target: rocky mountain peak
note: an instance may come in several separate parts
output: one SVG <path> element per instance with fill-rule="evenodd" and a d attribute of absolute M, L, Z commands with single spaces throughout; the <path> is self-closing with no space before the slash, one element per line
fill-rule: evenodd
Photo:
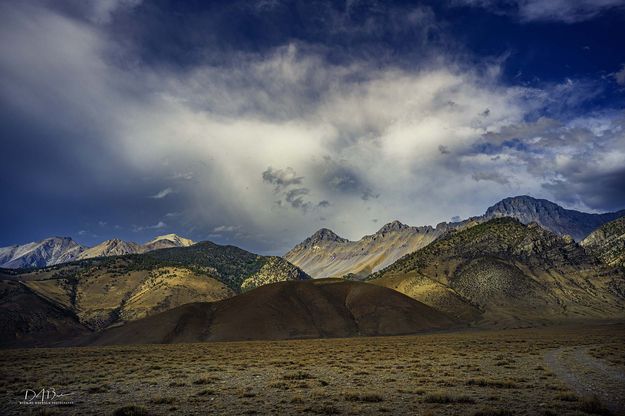
<path fill-rule="evenodd" d="M 350 241 L 339 236 L 331 230 L 326 228 L 322 228 L 316 232 L 310 237 L 305 241 L 308 243 L 315 243 L 323 241 L 339 242 L 340 243 L 346 242 Z"/>
<path fill-rule="evenodd" d="M 404 224 L 397 220 L 395 220 L 391 222 L 386 224 L 377 231 L 376 234 L 384 234 L 386 233 L 398 231 L 410 228 L 411 227 L 405 224 Z"/>
<path fill-rule="evenodd" d="M 488 208 L 485 214 L 486 217 L 503 216 L 510 216 L 521 215 L 529 217 L 535 214 L 542 212 L 549 213 L 547 212 L 555 213 L 561 211 L 565 211 L 563 208 L 552 202 L 547 200 L 534 198 L 526 195 L 512 197 L 506 198 L 500 201 Z"/>
<path fill-rule="evenodd" d="M 576 241 L 580 241 L 598 227 L 621 216 L 625 215 L 625 211 L 600 214 L 588 213 L 564 208 L 550 201 L 543 199 L 538 199 L 525 195 L 503 199 L 487 209 L 486 214 L 480 218 L 487 220 L 502 217 L 515 217 L 524 224 L 535 223 L 561 236 L 568 235 L 572 236 Z"/>

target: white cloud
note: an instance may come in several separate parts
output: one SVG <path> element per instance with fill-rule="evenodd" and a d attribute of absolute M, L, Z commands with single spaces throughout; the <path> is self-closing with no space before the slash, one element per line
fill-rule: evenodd
<path fill-rule="evenodd" d="M 162 190 L 155 194 L 150 196 L 149 198 L 156 199 L 160 199 L 164 198 L 174 192 L 172 188 L 166 188 Z"/>
<path fill-rule="evenodd" d="M 621 8 L 625 6 L 625 0 L 454 0 L 451 4 L 482 7 L 496 13 L 511 14 L 518 16 L 521 20 L 528 21 L 562 21 L 568 23 L 573 23 L 591 19 L 602 13 L 617 8 Z"/>
<path fill-rule="evenodd" d="M 241 226 L 227 225 L 223 225 L 213 228 L 213 232 L 218 233 L 228 232 L 227 233 L 235 232 L 239 231 L 241 228 Z"/>
<path fill-rule="evenodd" d="M 133 227 L 133 231 L 135 232 L 139 232 L 147 230 L 155 230 L 160 229 L 167 228 L 167 224 L 162 221 L 160 221 L 155 224 L 151 225 L 141 226 L 134 225 Z"/>

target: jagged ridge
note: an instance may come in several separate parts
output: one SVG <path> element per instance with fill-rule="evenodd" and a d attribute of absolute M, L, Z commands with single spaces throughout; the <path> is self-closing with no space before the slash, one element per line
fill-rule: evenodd
<path fill-rule="evenodd" d="M 598 258 L 607 265 L 625 268 L 625 217 L 621 217 L 602 226 L 587 237 L 580 243 L 587 251 Z"/>
<path fill-rule="evenodd" d="M 424 247 L 450 230 L 462 230 L 495 218 L 508 217 L 516 218 L 523 224 L 537 223 L 543 227 L 559 235 L 571 235 L 577 242 L 597 227 L 615 218 L 624 215 L 625 211 L 602 214 L 591 214 L 563 208 L 552 202 L 527 196 L 517 196 L 502 200 L 487 209 L 484 215 L 473 217 L 466 220 L 452 223 L 440 223 L 435 228 L 430 226 L 412 227 L 395 220 L 385 225 L 374 234 L 368 235 L 357 241 L 349 241 L 341 238 L 328 229 L 320 230 L 285 254 L 285 258 L 315 278 L 347 276 L 351 278 L 360 279 L 389 265 L 403 256 Z"/>

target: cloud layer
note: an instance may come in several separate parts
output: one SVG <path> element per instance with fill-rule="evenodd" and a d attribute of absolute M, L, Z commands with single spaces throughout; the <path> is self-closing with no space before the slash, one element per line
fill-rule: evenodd
<path fill-rule="evenodd" d="M 510 195 L 525 194 L 554 199 L 571 207 L 601 210 L 625 207 L 625 156 L 624 113 L 608 108 L 581 116 L 577 111 L 599 86 L 591 80 L 564 80 L 530 87 L 503 83 L 501 73 L 505 59 L 460 60 L 440 49 L 441 36 L 428 40 L 442 25 L 428 7 L 417 7 L 404 14 L 386 14 L 355 29 L 346 23 L 345 14 L 327 13 L 334 31 L 354 37 L 376 36 L 388 19 L 402 22 L 396 30 L 414 30 L 428 52 L 417 66 L 383 64 L 356 55 L 336 60 L 321 46 L 296 40 L 265 48 L 262 53 L 239 49 L 217 64 L 211 57 L 183 65 L 149 65 L 143 60 L 134 60 L 136 45 L 126 45 L 108 30 L 119 12 L 134 13 L 139 2 L 110 2 L 80 18 L 36 3 L 1 7 L 0 94 L 6 125 L 3 135 L 8 152 L 2 160 L 4 184 L 18 200 L 27 183 L 31 204 L 49 203 L 48 221 L 59 221 L 68 215 L 78 219 L 69 223 L 76 231 L 90 229 L 94 217 L 125 230 L 147 238 L 157 230 L 178 232 L 197 240 L 210 238 L 263 252 L 282 253 L 319 227 L 330 227 L 346 237 L 357 238 L 396 218 L 416 226 L 479 214 L 492 202 Z M 269 3 L 255 3 L 262 14 Z"/>
<path fill-rule="evenodd" d="M 481 7 L 495 13 L 508 14 L 515 16 L 524 21 L 561 21 L 567 23 L 574 23 L 591 19 L 602 13 L 625 7 L 625 1 L 621 0 L 455 0 L 454 4 L 458 4 Z"/>

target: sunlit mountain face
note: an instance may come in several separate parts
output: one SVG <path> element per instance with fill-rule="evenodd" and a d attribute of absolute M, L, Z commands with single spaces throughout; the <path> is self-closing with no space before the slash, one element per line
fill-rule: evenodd
<path fill-rule="evenodd" d="M 414 2 L 358 1 L 235 1 L 228 2 L 112 1 L 30 1 L 0 4 L 0 182 L 4 200 L 0 207 L 0 247 L 38 242 L 53 236 L 71 237 L 76 243 L 90 248 L 110 238 L 144 243 L 159 235 L 176 233 L 192 240 L 231 244 L 259 253 L 281 255 L 318 229 L 327 228 L 352 241 L 373 233 L 394 220 L 420 227 L 477 216 L 505 196 L 524 195 L 547 199 L 567 208 L 596 214 L 625 208 L 625 48 L 624 1 L 459 0 Z"/>

